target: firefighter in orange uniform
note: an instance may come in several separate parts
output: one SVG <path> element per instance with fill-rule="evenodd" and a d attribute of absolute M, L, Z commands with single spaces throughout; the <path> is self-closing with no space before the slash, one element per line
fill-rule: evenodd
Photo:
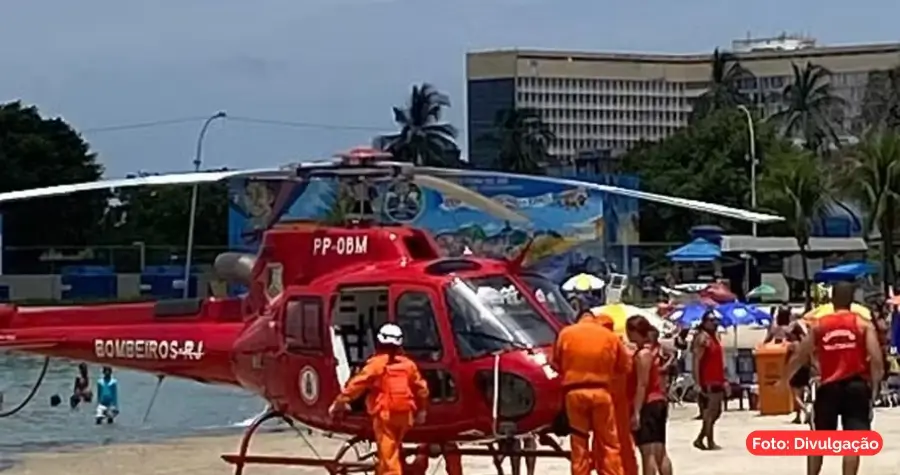
<path fill-rule="evenodd" d="M 418 447 L 417 454 L 412 463 L 404 466 L 404 475 L 426 475 L 429 463 L 429 458 L 443 454 L 446 475 L 462 475 L 462 463 L 460 454 L 458 452 L 459 446 L 455 443 L 450 442 L 442 444 L 422 444 Z"/>
<path fill-rule="evenodd" d="M 631 402 L 634 398 L 634 388 L 629 385 L 630 378 L 626 374 L 613 379 L 611 386 L 614 401 L 616 428 L 619 439 L 623 471 L 625 475 L 638 475 L 637 459 L 634 446 L 631 424 L 632 404 Z M 611 331 L 614 331 L 614 320 L 605 314 L 595 316 L 595 321 Z M 602 464 L 601 454 L 596 452 L 599 448 L 595 446 L 595 455 L 597 459 L 597 463 Z M 600 471 L 601 466 L 598 465 L 596 470 Z"/>
<path fill-rule="evenodd" d="M 389 323 L 382 326 L 378 331 L 376 352 L 366 363 L 362 370 L 351 378 L 328 410 L 333 417 L 349 410 L 349 404 L 366 393 L 366 410 L 372 421 L 377 453 L 376 475 L 402 475 L 402 441 L 405 434 L 415 424 L 424 423 L 426 407 L 429 395 L 426 381 L 422 377 L 415 363 L 401 354 L 403 339 L 402 331 L 399 326 Z"/>
<path fill-rule="evenodd" d="M 553 351 L 553 363 L 561 375 L 565 400 L 565 408 L 571 430 L 571 475 L 589 475 L 596 466 L 599 475 L 624 475 L 620 453 L 621 447 L 617 430 L 612 389 L 614 377 L 630 372 L 631 360 L 623 343 L 614 332 L 597 323 L 596 319 L 585 315 L 576 323 L 565 328 L 560 332 Z M 592 434 L 595 442 L 593 454 L 588 445 Z"/>

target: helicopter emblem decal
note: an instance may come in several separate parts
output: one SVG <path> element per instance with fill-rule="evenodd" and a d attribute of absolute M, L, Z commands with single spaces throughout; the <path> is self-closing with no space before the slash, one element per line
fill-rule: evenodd
<path fill-rule="evenodd" d="M 398 181 L 391 184 L 385 193 L 383 205 L 384 214 L 393 221 L 401 223 L 410 222 L 418 218 L 424 210 L 425 206 L 425 199 L 423 191 L 415 184 L 402 181 Z"/>
<path fill-rule="evenodd" d="M 315 369 L 310 366 L 305 366 L 301 371 L 298 380 L 301 399 L 308 405 L 313 405 L 318 401 L 319 395 L 319 380 Z"/>

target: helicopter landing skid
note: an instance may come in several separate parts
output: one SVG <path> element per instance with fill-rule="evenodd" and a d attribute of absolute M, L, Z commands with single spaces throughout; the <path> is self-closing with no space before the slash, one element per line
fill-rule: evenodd
<path fill-rule="evenodd" d="M 333 458 L 329 459 L 305 457 L 263 455 L 248 455 L 250 440 L 262 424 L 273 419 L 280 418 L 293 427 L 293 421 L 280 412 L 271 411 L 256 419 L 246 430 L 242 438 L 238 454 L 226 454 L 221 456 L 223 460 L 234 466 L 234 475 L 243 475 L 245 465 L 268 465 L 318 467 L 326 469 L 330 475 L 344 475 L 354 473 L 374 472 L 375 463 L 363 461 L 372 458 L 373 453 L 361 456 L 355 446 L 364 440 L 356 437 L 349 440 L 344 443 Z M 352 448 L 358 456 L 358 461 L 343 461 L 344 457 Z"/>

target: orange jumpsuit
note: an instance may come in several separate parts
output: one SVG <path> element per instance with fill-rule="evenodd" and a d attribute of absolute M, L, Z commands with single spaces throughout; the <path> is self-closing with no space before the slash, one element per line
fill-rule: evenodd
<path fill-rule="evenodd" d="M 631 418 L 635 388 L 627 383 L 631 380 L 625 374 L 614 378 L 610 387 L 614 401 L 615 414 L 617 434 L 620 442 L 620 453 L 623 469 L 625 475 L 638 475 L 638 466 L 631 426 Z M 614 320 L 606 315 L 602 314 L 595 317 L 595 321 L 611 331 L 614 331 Z M 593 447 L 598 464 L 597 469 L 600 473 L 603 458 L 600 452 L 601 448 L 595 443 Z"/>
<path fill-rule="evenodd" d="M 425 409 L 429 395 L 427 384 L 413 361 L 401 355 L 392 355 L 380 353 L 372 356 L 361 370 L 348 381 L 343 391 L 335 400 L 336 404 L 346 405 L 367 393 L 366 402 L 367 412 L 372 419 L 374 436 L 377 449 L 376 475 L 402 475 L 402 440 L 406 433 L 412 426 L 416 411 Z M 409 386 L 405 401 L 398 401 L 393 392 L 389 396 L 387 388 L 383 387 L 388 373 L 392 375 L 405 375 Z M 399 389 L 394 386 L 393 391 Z"/>
<path fill-rule="evenodd" d="M 441 448 L 444 459 L 446 475 L 462 475 L 462 462 L 460 454 L 457 452 L 458 448 L 457 444 L 451 442 L 443 444 Z M 412 463 L 404 467 L 404 475 L 426 475 L 429 463 L 429 457 L 428 453 L 430 448 L 428 444 L 423 444 L 418 447 L 418 452 Z"/>
<path fill-rule="evenodd" d="M 616 375 L 624 375 L 630 371 L 631 361 L 624 345 L 617 335 L 592 318 L 583 318 L 578 322 L 565 328 L 560 332 L 553 351 L 553 362 L 560 373 L 565 394 L 565 406 L 571 430 L 571 475 L 589 475 L 595 466 L 600 475 L 624 475 L 620 453 L 620 444 L 617 428 L 611 386 Z M 589 439 L 592 434 L 595 442 L 593 453 L 589 447 Z"/>

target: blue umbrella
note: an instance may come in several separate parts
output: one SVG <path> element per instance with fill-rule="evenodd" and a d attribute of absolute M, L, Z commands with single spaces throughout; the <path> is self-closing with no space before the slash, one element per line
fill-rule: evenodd
<path fill-rule="evenodd" d="M 766 326 L 771 325 L 771 316 L 767 313 L 754 306 L 739 302 L 733 302 L 717 305 L 716 310 L 729 320 L 740 326 L 749 325 L 759 325 Z"/>
<path fill-rule="evenodd" d="M 735 322 L 732 320 L 733 316 L 725 315 L 718 310 L 702 304 L 696 303 L 694 304 L 689 304 L 673 312 L 670 319 L 679 326 L 683 328 L 691 328 L 699 325 L 704 314 L 711 309 L 712 309 L 719 321 L 720 326 L 727 327 L 734 326 Z"/>

